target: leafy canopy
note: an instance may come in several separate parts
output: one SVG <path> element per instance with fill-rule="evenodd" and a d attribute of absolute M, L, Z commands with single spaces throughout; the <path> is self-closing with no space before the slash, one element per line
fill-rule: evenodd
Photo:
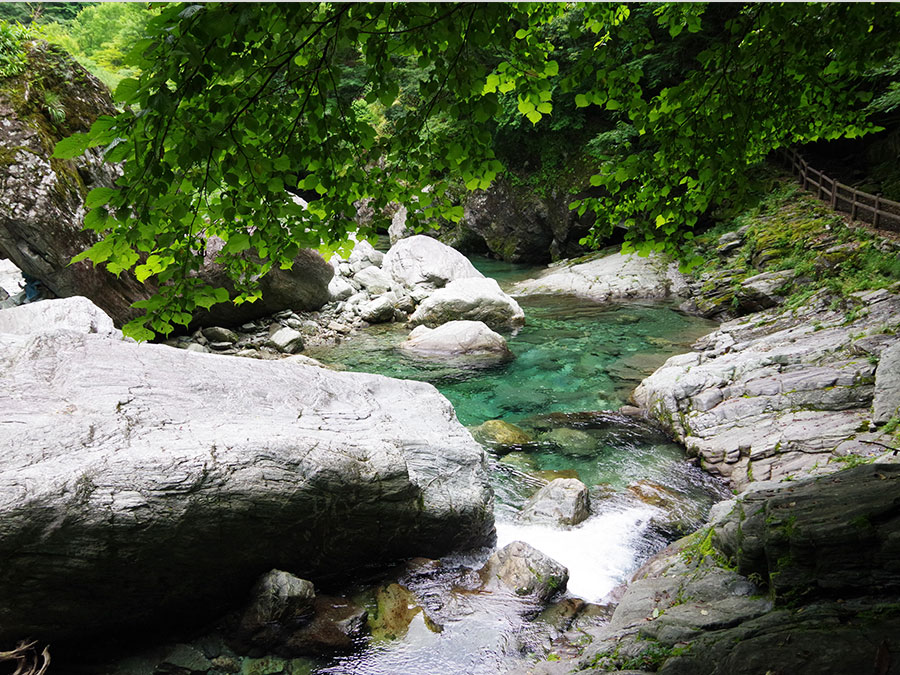
<path fill-rule="evenodd" d="M 116 188 L 97 188 L 88 195 L 86 225 L 104 238 L 81 256 L 159 284 L 160 295 L 141 304 L 148 314 L 125 329 L 141 339 L 189 322 L 193 309 L 228 299 L 225 291 L 205 287 L 195 276 L 210 236 L 227 241 L 219 258 L 240 288 L 236 303 L 255 299 L 254 280 L 276 265 L 288 266 L 299 248 L 335 249 L 360 227 L 354 220 L 358 201 L 367 200 L 376 213 L 391 202 L 417 205 L 412 218 L 460 220 L 462 209 L 446 200 L 449 179 L 459 179 L 470 190 L 485 188 L 503 167 L 495 153 L 495 120 L 512 113 L 536 130 L 553 123 L 559 101 L 583 110 L 606 130 L 587 146 L 597 166 L 590 180 L 597 192 L 573 207 L 597 215 L 591 241 L 597 244 L 616 223 L 628 227 L 627 247 L 675 252 L 685 259 L 696 223 L 742 191 L 745 168 L 783 145 L 870 131 L 863 109 L 871 97 L 859 77 L 897 52 L 898 10 L 888 5 L 665 4 L 633 6 L 604 4 L 444 4 L 214 3 L 164 6 L 125 61 L 141 75 L 121 80 L 115 92 L 125 111 L 97 120 L 90 132 L 60 142 L 55 155 L 70 159 L 90 147 L 104 147 L 108 161 L 126 161 Z M 372 110 L 390 111 L 388 123 Z M 378 220 L 359 235 L 372 235 Z"/>

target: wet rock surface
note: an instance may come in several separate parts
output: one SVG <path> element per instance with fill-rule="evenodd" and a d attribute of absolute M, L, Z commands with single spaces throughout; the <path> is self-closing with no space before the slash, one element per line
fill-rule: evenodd
<path fill-rule="evenodd" d="M 494 553 L 479 573 L 486 589 L 493 590 L 503 588 L 520 596 L 529 596 L 540 602 L 546 601 L 554 595 L 565 590 L 568 579 L 568 570 L 545 554 L 524 542 L 515 541 Z"/>
<path fill-rule="evenodd" d="M 549 523 L 559 526 L 572 526 L 577 525 L 587 519 L 590 514 L 590 500 L 587 486 L 575 478 L 556 478 L 538 490 L 533 497 L 526 502 L 520 514 L 520 519 L 526 522 L 543 523 Z"/>

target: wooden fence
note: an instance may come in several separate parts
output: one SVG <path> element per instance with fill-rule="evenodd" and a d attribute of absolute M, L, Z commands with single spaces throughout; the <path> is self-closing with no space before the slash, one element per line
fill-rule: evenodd
<path fill-rule="evenodd" d="M 848 213 L 851 218 L 869 223 L 878 229 L 900 232 L 900 203 L 861 191 L 840 182 L 811 167 L 795 150 L 785 150 L 783 156 L 804 189 L 814 192 L 818 199 L 829 202 L 832 209 Z"/>

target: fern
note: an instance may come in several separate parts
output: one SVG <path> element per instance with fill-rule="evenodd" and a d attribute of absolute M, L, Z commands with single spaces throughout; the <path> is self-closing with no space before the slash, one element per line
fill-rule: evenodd
<path fill-rule="evenodd" d="M 50 119 L 54 124 L 58 125 L 65 121 L 66 115 L 66 111 L 62 100 L 58 94 L 50 91 L 43 91 L 43 98 L 46 111 Z"/>

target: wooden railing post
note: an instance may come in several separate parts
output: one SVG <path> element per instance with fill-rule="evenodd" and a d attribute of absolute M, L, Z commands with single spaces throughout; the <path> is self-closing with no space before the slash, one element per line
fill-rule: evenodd
<path fill-rule="evenodd" d="M 831 187 L 830 206 L 832 210 L 836 210 L 837 198 L 837 181 L 834 179 L 832 179 Z"/>
<path fill-rule="evenodd" d="M 881 194 L 880 193 L 875 196 L 875 208 L 873 214 L 873 227 L 877 229 L 879 226 L 879 214 Z"/>
<path fill-rule="evenodd" d="M 857 191 L 855 188 L 851 188 L 852 201 L 851 202 L 851 218 L 854 219 L 856 218 L 857 210 Z"/>

